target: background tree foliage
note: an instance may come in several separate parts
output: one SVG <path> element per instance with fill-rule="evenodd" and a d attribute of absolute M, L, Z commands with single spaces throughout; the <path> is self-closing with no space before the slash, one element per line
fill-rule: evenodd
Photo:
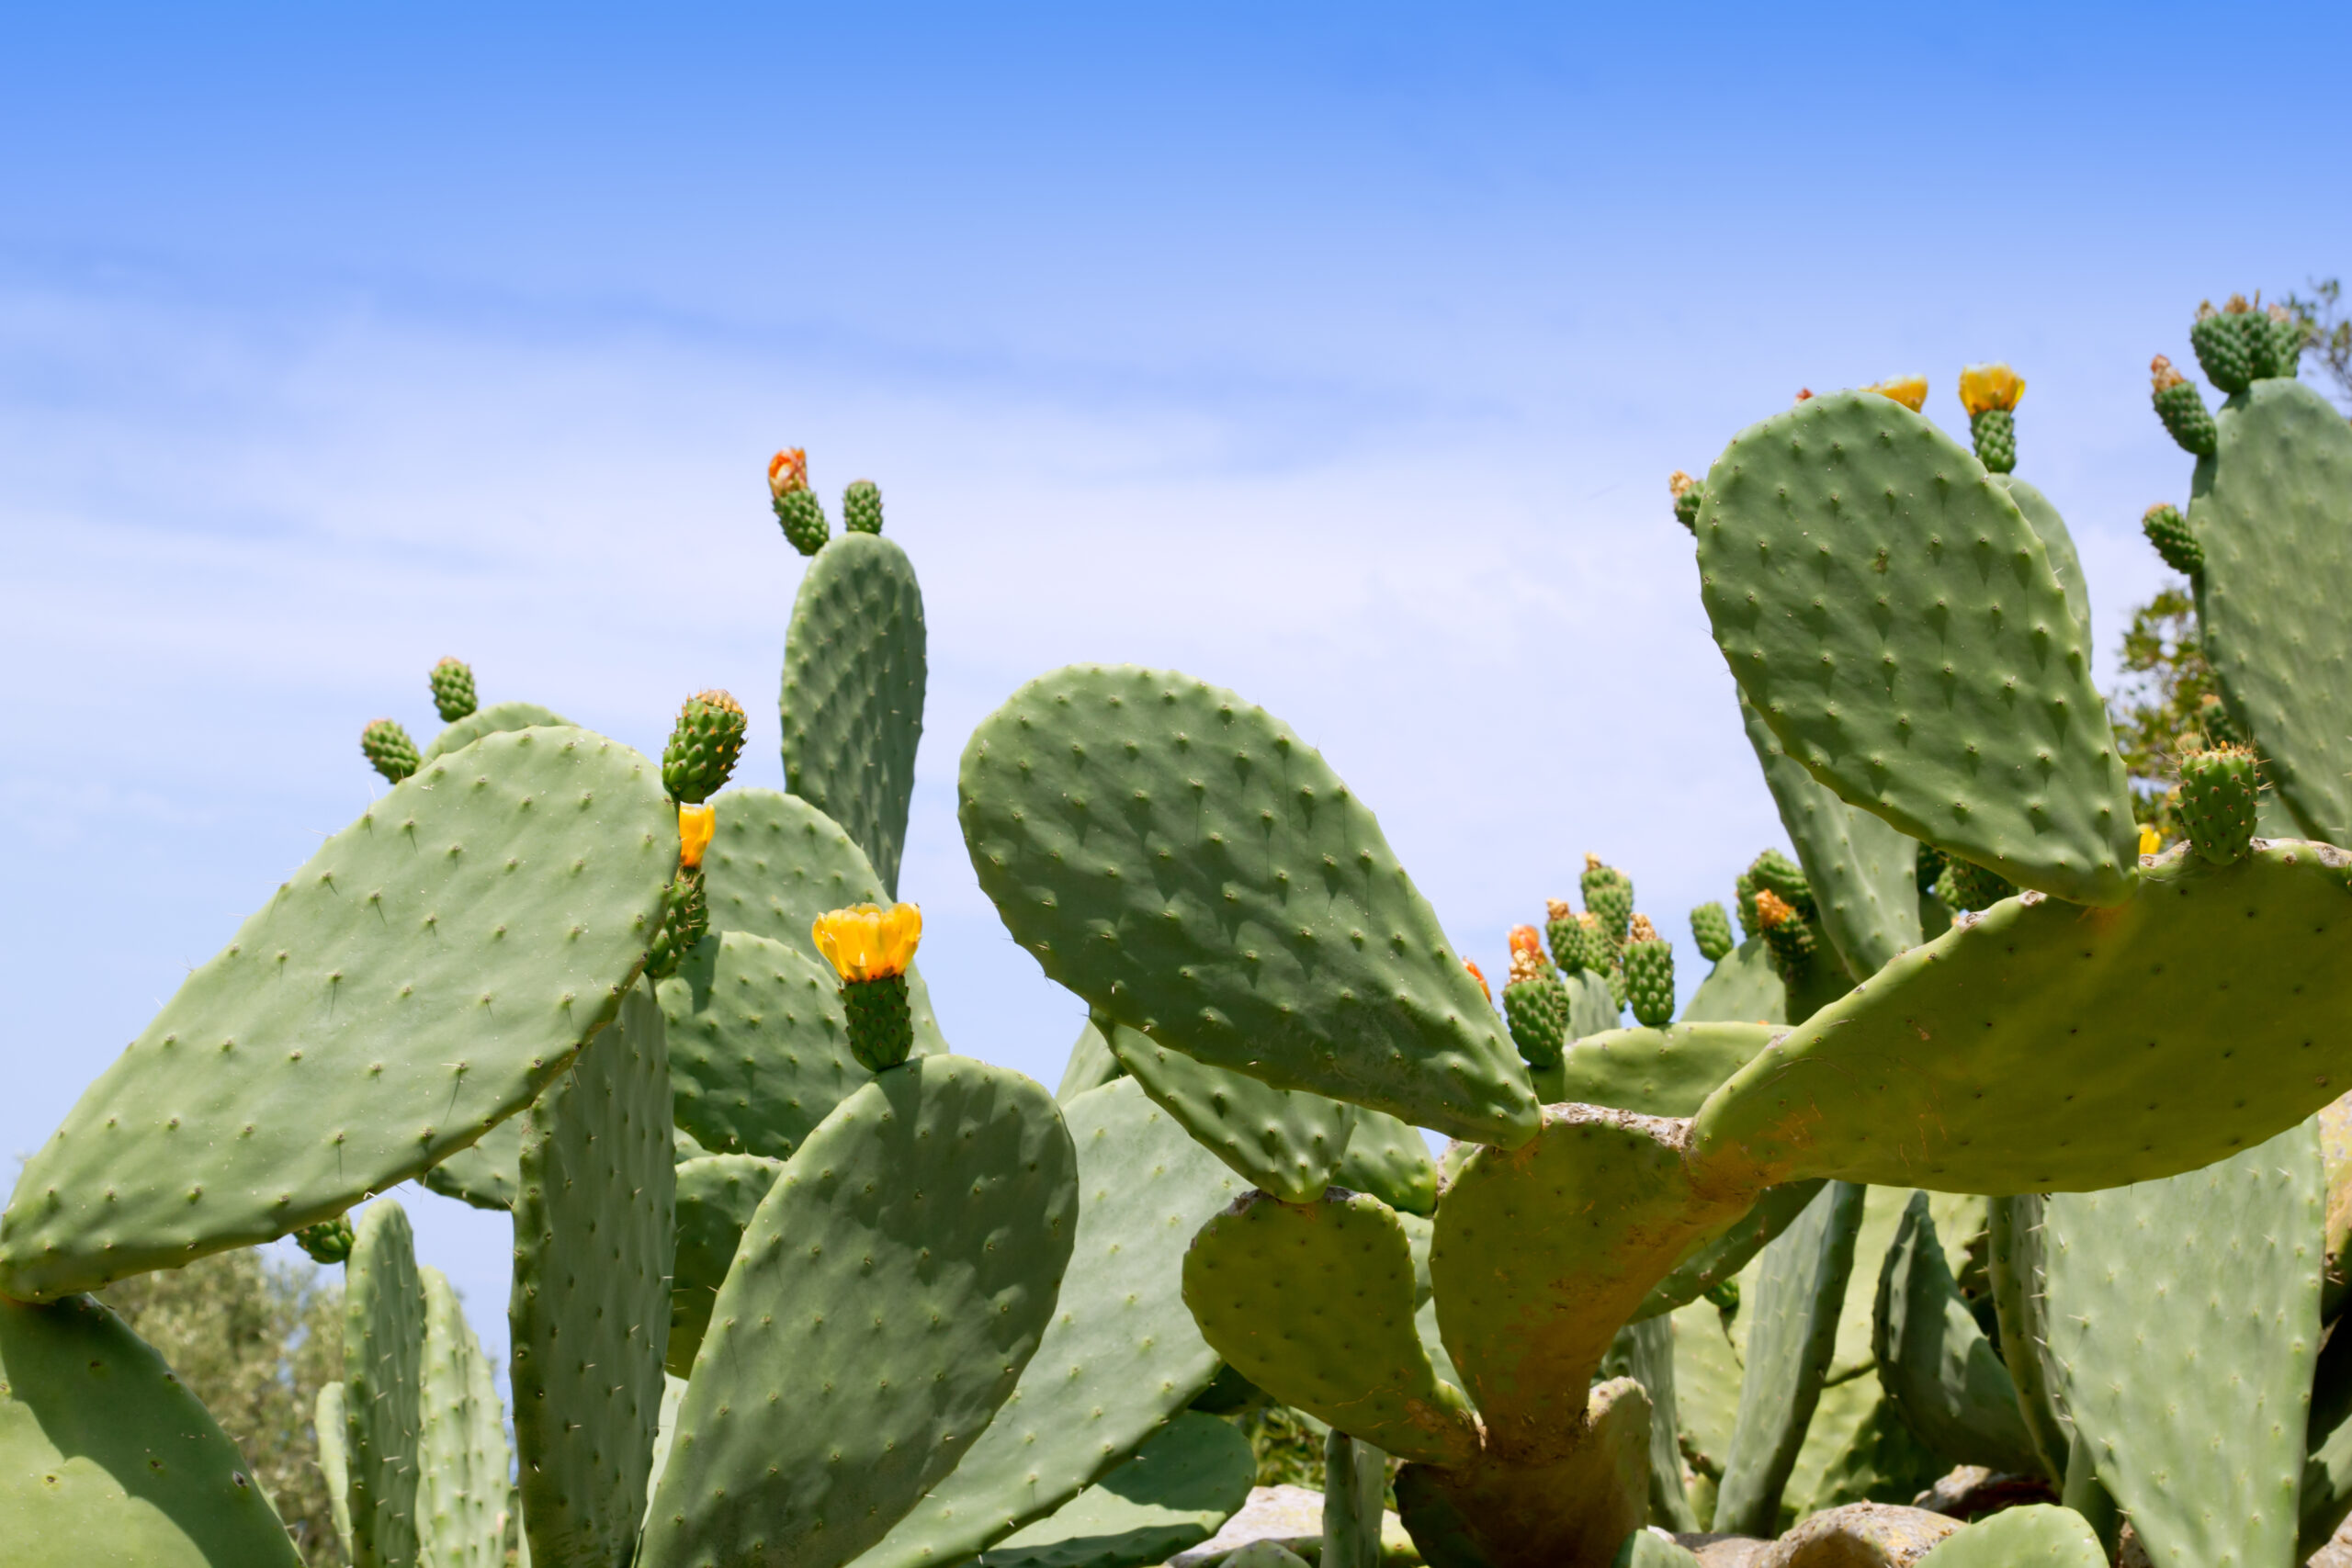
<path fill-rule="evenodd" d="M 160 1353 L 186 1386 L 199 1398 L 243 1450 L 256 1480 L 267 1489 L 307 1564 L 340 1564 L 311 1417 L 319 1388 L 342 1376 L 342 1291 L 309 1264 L 281 1261 L 247 1249 L 215 1255 L 180 1269 L 135 1276 L 107 1288 L 100 1297 Z"/>
<path fill-rule="evenodd" d="M 2117 748 L 2125 762 L 2143 823 L 2154 826 L 2170 841 L 2185 832 L 2170 795 L 2177 779 L 2177 758 L 2187 737 L 2202 739 L 2210 721 L 2204 704 L 2216 692 L 2211 671 L 2202 653 L 2194 604 L 2185 584 L 2169 585 L 2134 610 L 2121 642 L 2122 680 L 2108 699 Z"/>

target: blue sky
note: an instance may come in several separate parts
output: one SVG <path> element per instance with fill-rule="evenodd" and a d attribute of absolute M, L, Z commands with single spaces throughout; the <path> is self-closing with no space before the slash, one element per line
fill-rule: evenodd
<path fill-rule="evenodd" d="M 1963 362 L 2007 357 L 2027 376 L 2019 466 L 2067 514 L 2091 576 L 2100 649 L 2163 576 L 2135 522 L 2188 476 L 2146 408 L 2148 355 L 2179 357 L 2196 301 L 2352 270 L 2352 223 L 2329 68 L 2352 39 L 2342 7 L 1971 6 L 1666 11 L 1287 6 L 1139 10 L 263 8 L 0 16 L 0 647 L 17 678 L 0 684 L 1 948 L 15 1000 L 0 1153 L 29 1150 L 192 965 L 373 792 L 355 734 L 381 713 L 430 733 L 424 671 L 445 652 L 473 661 L 486 698 L 530 697 L 650 750 L 685 693 L 726 684 L 753 711 L 746 782 L 779 784 L 772 694 L 798 568 L 763 504 L 766 454 L 805 444 L 820 491 L 874 477 L 928 595 L 933 693 L 904 892 L 926 905 L 925 964 L 951 1040 L 1051 1079 L 1079 1015 L 1006 941 L 971 878 L 954 825 L 954 761 L 971 726 L 1028 676 L 1077 659 L 1165 663 L 1232 686 L 1288 718 L 1368 800 L 1460 943 L 1488 959 L 1596 848 L 1624 867 L 1667 930 L 1779 835 L 1704 625 L 1664 484 L 1794 392 L 1924 371 L 1948 425 Z M 487 1340 L 503 1345 L 503 1223 L 403 1194 Z"/>

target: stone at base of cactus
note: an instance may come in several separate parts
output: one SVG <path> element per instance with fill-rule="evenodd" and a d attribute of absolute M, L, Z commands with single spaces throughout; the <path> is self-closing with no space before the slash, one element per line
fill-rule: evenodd
<path fill-rule="evenodd" d="M 852 482 L 844 491 L 842 499 L 843 526 L 849 532 L 876 535 L 882 533 L 883 516 L 882 502 L 878 488 L 871 479 L 859 479 Z"/>
<path fill-rule="evenodd" d="M 414 743 L 403 728 L 391 718 L 379 718 L 363 728 L 360 744 L 365 757 L 388 782 L 398 784 L 413 774 L 422 763 Z"/>
<path fill-rule="evenodd" d="M 2016 893 L 2018 886 L 2001 874 L 1956 857 L 1949 857 L 1936 886 L 1937 896 L 1952 910 L 1979 911 Z"/>
<path fill-rule="evenodd" d="M 2010 411 L 1996 408 L 1971 416 L 1971 433 L 1976 454 L 1985 468 L 1992 473 L 2011 473 L 2017 466 L 2014 419 Z"/>
<path fill-rule="evenodd" d="M 2240 745 L 2221 745 L 2188 754 L 2180 761 L 2179 812 L 2194 849 L 2208 861 L 2220 864 L 2241 859 L 2248 852 L 2255 828 L 2258 778 L 2256 754 Z"/>
<path fill-rule="evenodd" d="M 798 488 L 775 497 L 773 506 L 786 537 L 803 556 L 814 556 L 829 539 L 831 529 L 820 502 L 812 491 Z"/>
<path fill-rule="evenodd" d="M 436 711 L 445 724 L 465 718 L 477 711 L 478 702 L 473 674 L 467 663 L 453 658 L 444 658 L 435 664 L 428 677 Z"/>
<path fill-rule="evenodd" d="M 2168 567 L 2194 580 L 2200 576 L 2204 568 L 2203 552 L 2185 518 L 2174 506 L 2160 503 L 2148 509 L 2143 519 L 2143 534 Z"/>
<path fill-rule="evenodd" d="M 323 1265 L 344 1263 L 350 1256 L 356 1236 L 348 1213 L 296 1229 L 294 1238 L 311 1258 Z"/>

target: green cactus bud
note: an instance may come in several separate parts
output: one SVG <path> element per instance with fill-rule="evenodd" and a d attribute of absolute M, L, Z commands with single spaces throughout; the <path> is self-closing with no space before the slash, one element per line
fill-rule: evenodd
<path fill-rule="evenodd" d="M 1510 981 L 1503 988 L 1501 999 L 1511 1036 L 1522 1058 L 1535 1067 L 1550 1066 L 1560 1062 L 1568 1033 L 1569 1000 L 1565 986 L 1549 967 L 1523 962 L 1522 953 L 1513 952 Z"/>
<path fill-rule="evenodd" d="M 1610 994 L 1615 1008 L 1622 1011 L 1628 1004 L 1631 995 L 1629 983 L 1622 964 L 1607 972 L 1606 979 Z"/>
<path fill-rule="evenodd" d="M 2267 311 L 2263 329 L 2258 334 L 2260 349 L 2254 356 L 2256 379 L 2293 378 L 2297 372 L 2301 355 L 2310 331 L 2309 324 L 2283 306 L 2274 304 Z"/>
<path fill-rule="evenodd" d="M 1753 895 L 1758 925 L 1784 982 L 1794 984 L 1809 968 L 1818 950 L 1818 939 L 1804 914 L 1767 886 Z"/>
<path fill-rule="evenodd" d="M 2025 388 L 2025 383 L 2006 363 L 1968 367 L 1960 377 L 1960 397 L 1971 418 L 1972 437 L 1978 458 L 1989 472 L 2004 475 L 2014 470 L 2016 461 L 2015 434 L 2012 412 Z"/>
<path fill-rule="evenodd" d="M 2017 893 L 2017 885 L 1995 872 L 1956 857 L 1951 857 L 1935 887 L 1938 896 L 1951 910 L 1980 911 Z"/>
<path fill-rule="evenodd" d="M 1690 910 L 1690 922 L 1694 942 L 1702 957 L 1711 963 L 1719 962 L 1733 951 L 1736 945 L 1732 933 L 1729 916 L 1720 902 L 1710 901 Z"/>
<path fill-rule="evenodd" d="M 1659 1027 L 1672 1021 L 1676 1002 L 1671 944 L 1659 936 L 1648 917 L 1637 914 L 1631 918 L 1629 938 L 1623 955 L 1625 983 L 1631 1007 L 1638 1021 L 1647 1027 Z"/>
<path fill-rule="evenodd" d="M 697 694 L 684 705 L 662 755 L 663 785 L 673 800 L 698 805 L 725 785 L 742 750 L 749 721 L 740 703 L 724 690 L 711 689 Z"/>
<path fill-rule="evenodd" d="M 1565 899 L 1548 899 L 1545 934 L 1553 962 L 1563 976 L 1573 976 L 1588 968 L 1601 968 L 1588 953 L 1583 924 Z"/>
<path fill-rule="evenodd" d="M 354 1244 L 355 1232 L 347 1213 L 296 1229 L 294 1238 L 307 1255 L 316 1262 L 327 1265 L 343 1263 L 348 1259 Z"/>
<path fill-rule="evenodd" d="M 454 658 L 444 658 L 435 664 L 428 677 L 435 708 L 444 723 L 452 723 L 474 714 L 478 706 L 474 677 L 469 666 Z"/>
<path fill-rule="evenodd" d="M 900 902 L 887 911 L 870 903 L 819 915 L 811 929 L 815 945 L 839 974 L 847 1042 L 854 1057 L 870 1072 L 880 1073 L 906 1062 L 913 1044 L 913 1022 L 905 973 L 921 937 L 922 920 L 919 907 Z"/>
<path fill-rule="evenodd" d="M 674 976 L 684 958 L 708 934 L 709 919 L 703 868 L 682 868 L 664 895 L 662 924 L 648 952 L 645 972 L 658 982 Z"/>
<path fill-rule="evenodd" d="M 2179 811 L 2193 847 L 2209 861 L 2220 865 L 2245 857 L 2254 833 L 2258 781 L 2256 759 L 2252 750 L 2237 745 L 2223 745 L 2188 753 L 2179 761 Z"/>
<path fill-rule="evenodd" d="M 388 782 L 397 784 L 413 775 L 421 765 L 421 759 L 413 740 L 403 728 L 391 718 L 380 718 L 368 724 L 363 729 L 360 743 L 365 757 Z"/>
<path fill-rule="evenodd" d="M 1629 877 L 1621 871 L 1603 863 L 1596 854 L 1588 853 L 1580 883 L 1588 911 L 1595 917 L 1612 954 L 1623 945 L 1634 906 L 1634 888 Z"/>
<path fill-rule="evenodd" d="M 2184 516 L 2172 505 L 2160 503 L 2148 509 L 2143 519 L 2143 534 L 2168 567 L 2194 580 L 2200 578 L 2204 565 L 2202 550 Z"/>
<path fill-rule="evenodd" d="M 2201 304 L 2189 333 L 2191 344 L 2207 378 L 2226 395 L 2245 391 L 2255 378 L 2255 354 L 2258 348 L 2267 360 L 2267 329 L 2262 319 L 2254 313 L 2243 296 L 2233 296 L 2223 309 L 2217 312 L 2209 301 Z"/>
<path fill-rule="evenodd" d="M 2159 354 L 2152 361 L 2152 402 L 2161 421 L 2178 446 L 2194 456 L 2212 456 L 2218 445 L 2218 427 L 2197 388 L 2177 371 L 2166 357 Z"/>
<path fill-rule="evenodd" d="M 882 501 L 877 485 L 870 479 L 856 479 L 847 487 L 842 499 L 843 525 L 846 531 L 874 535 L 881 534 L 883 523 Z"/>
<path fill-rule="evenodd" d="M 1677 521 L 1695 535 L 1698 515 L 1705 498 L 1704 483 L 1678 469 L 1670 478 L 1669 485 L 1673 499 L 1673 509 Z"/>
<path fill-rule="evenodd" d="M 775 498 L 774 509 L 786 537 L 801 555 L 813 557 L 829 540 L 831 528 L 820 502 L 812 491 L 797 490 Z"/>

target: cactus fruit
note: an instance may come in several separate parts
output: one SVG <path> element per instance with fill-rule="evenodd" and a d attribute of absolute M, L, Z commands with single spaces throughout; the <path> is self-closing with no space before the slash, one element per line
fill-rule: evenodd
<path fill-rule="evenodd" d="M 1634 888 L 1627 874 L 1602 863 L 1598 855 L 1588 852 L 1580 884 L 1588 912 L 1596 917 L 1600 933 L 1607 942 L 1612 964 L 1624 943 L 1634 907 Z"/>
<path fill-rule="evenodd" d="M 1166 1452 L 1145 1439 L 1173 1416 L 1168 1429 L 1204 1419 L 1238 1438 L 1235 1428 L 1213 1418 L 1176 1415 L 1207 1385 L 1219 1366 L 1177 1290 L 1184 1254 L 1195 1231 L 1244 1190 L 1236 1176 L 1146 1097 L 1142 1084 L 1124 1080 L 1076 1098 L 1063 1112 L 1075 1147 L 1080 1197 L 1072 1254 L 1054 1316 L 1014 1394 L 956 1469 L 857 1562 L 857 1568 L 916 1568 L 956 1562 L 1094 1487 L 1131 1497 Z M 1217 1444 L 1193 1462 L 1213 1463 L 1220 1479 L 1212 1495 L 1237 1508 L 1228 1449 Z M 1251 1468 L 1244 1441 L 1239 1491 L 1245 1496 Z M 1143 1442 L 1137 1460 L 1118 1461 Z"/>
<path fill-rule="evenodd" d="M 905 1063 L 913 1048 L 914 1034 L 906 973 L 922 933 L 920 907 L 899 902 L 887 911 L 870 903 L 820 914 L 812 925 L 812 941 L 838 973 L 847 1045 L 853 1056 L 870 1072 L 879 1073 Z"/>
<path fill-rule="evenodd" d="M 2006 488 L 1928 422 L 1876 394 L 1836 393 L 1810 400 L 1744 431 L 1715 463 L 1698 542 L 1702 597 L 1717 642 L 1745 694 L 1793 757 L 1843 798 L 1909 834 L 1995 867 L 2018 883 L 2080 903 L 2112 904 L 2126 897 L 2137 870 L 2131 797 L 2089 665 L 2089 650 L 2041 540 Z M 1985 789 L 1986 779 L 2020 781 L 2014 788 Z"/>
<path fill-rule="evenodd" d="M 664 750 L 662 766 L 662 782 L 671 797 L 684 805 L 700 805 L 725 786 L 743 748 L 748 723 L 743 708 L 729 692 L 713 688 L 697 694 L 684 705 Z"/>
<path fill-rule="evenodd" d="M 1817 942 L 1810 924 L 1794 907 L 1768 887 L 1758 889 L 1754 896 L 1758 928 L 1784 982 L 1793 985 L 1810 969 L 1817 952 Z"/>
<path fill-rule="evenodd" d="M 1589 968 L 1606 968 L 1606 962 L 1597 962 L 1587 951 L 1584 924 L 1566 900 L 1550 897 L 1546 900 L 1547 919 L 1544 931 L 1552 959 L 1561 976 L 1572 976 Z"/>
<path fill-rule="evenodd" d="M 1891 378 L 1863 389 L 1888 398 L 1916 413 L 1921 412 L 1930 389 L 1928 378 L 1922 374 Z M 1967 382 L 1963 377 L 1963 388 Z"/>
<path fill-rule="evenodd" d="M 1693 1121 L 1692 1152 L 1709 1190 L 1732 1175 L 1763 1184 L 1818 1174 L 1897 1186 L 1987 1193 L 2091 1190 L 2176 1174 L 2264 1141 L 2317 1111 L 2352 1082 L 2352 1051 L 2337 1026 L 2351 976 L 2342 962 L 2346 855 L 2326 846 L 2294 840 L 2259 845 L 2243 861 L 2219 868 L 2177 848 L 2143 871 L 2132 898 L 2090 921 L 2077 908 L 2030 895 L 2007 900 L 1909 953 L 1797 1028 L 1714 1092 Z M 2245 1064 L 2286 1058 L 2294 1072 L 2249 1073 Z M 2262 1008 L 2245 1007 L 2246 985 L 2264 989 Z M 2111 1043 L 2120 1032 L 2135 1043 L 2120 1055 Z M 1945 1047 L 1922 1053 L 1921 1030 Z"/>
<path fill-rule="evenodd" d="M 2189 332 L 2191 344 L 2207 379 L 2226 394 L 2245 392 L 2256 378 L 2257 355 L 2266 367 L 2269 359 L 2267 320 L 2253 310 L 2243 296 L 2233 295 L 2222 310 L 2215 310 L 2209 300 L 2200 304 Z"/>
<path fill-rule="evenodd" d="M 2167 566 L 2194 581 L 2202 576 L 2204 561 L 2201 548 L 2183 515 L 2170 504 L 2159 503 L 2149 508 L 2143 517 L 2143 533 Z"/>
<path fill-rule="evenodd" d="M 1568 1034 L 1570 1004 L 1566 989 L 1543 954 L 1533 926 L 1519 926 L 1511 930 L 1510 976 L 1501 998 L 1511 1037 L 1522 1058 L 1535 1068 L 1556 1065 Z"/>
<path fill-rule="evenodd" d="M 416 749 L 403 727 L 389 717 L 370 721 L 363 729 L 360 743 L 364 756 L 388 782 L 397 784 L 415 773 L 422 762 Z"/>
<path fill-rule="evenodd" d="M 2160 420 L 2177 446 L 2193 456 L 2209 457 L 2215 451 L 2219 430 L 2198 389 L 2176 369 L 2166 356 L 2158 354 L 2151 362 L 2152 402 Z"/>
<path fill-rule="evenodd" d="M 1694 942 L 1702 957 L 1712 964 L 1719 962 L 1732 953 L 1736 944 L 1733 936 L 1729 916 L 1720 902 L 1711 901 L 1694 908 L 1690 912 L 1690 924 Z"/>
<path fill-rule="evenodd" d="M 1705 498 L 1704 485 L 1685 472 L 1677 469 L 1670 477 L 1669 485 L 1676 519 L 1687 529 L 1695 534 L 1697 518 Z"/>
<path fill-rule="evenodd" d="M 1230 693 L 1172 672 L 1080 665 L 1028 683 L 976 728 L 961 761 L 959 818 L 978 880 L 1013 936 L 1055 979 L 1105 1013 L 1198 1060 L 1379 1110 L 1447 1134 L 1517 1145 L 1533 1134 L 1537 1104 L 1516 1050 L 1364 806 L 1313 750 L 1274 717 Z"/>
<path fill-rule="evenodd" d="M 927 632 L 921 591 L 911 562 L 894 541 L 858 533 L 826 547 L 801 580 L 788 626 L 779 697 L 781 753 L 786 789 L 829 815 L 863 848 L 886 893 L 895 897 L 923 716 L 927 675 Z"/>
<path fill-rule="evenodd" d="M 816 556 L 830 538 L 830 525 L 819 499 L 808 486 L 805 449 L 792 448 L 778 451 L 769 463 L 768 479 L 774 510 L 786 539 L 804 556 Z"/>
<path fill-rule="evenodd" d="M 297 1568 L 303 1560 L 237 1445 L 153 1350 L 105 1305 L 76 1295 L 45 1306 L 0 1298 L 0 1560 L 27 1568 L 62 1563 L 137 1565 L 145 1568 Z"/>
<path fill-rule="evenodd" d="M 1338 1179 L 1340 1185 L 1373 1195 L 1405 1215 L 1427 1216 L 1435 1211 L 1440 1176 L 1427 1141 L 1419 1131 L 1387 1114 L 1362 1107 L 1351 1107 L 1355 1127 L 1349 1140 Z"/>
<path fill-rule="evenodd" d="M 717 1301 L 695 1372 L 676 1412 L 673 1445 L 646 1515 L 641 1568 L 758 1561 L 843 1564 L 875 1543 L 958 1465 L 1012 1393 L 1053 1319 L 1078 1224 L 1078 1188 L 1073 1145 L 1047 1093 L 1021 1075 L 963 1057 L 919 1057 L 856 1089 L 797 1149 L 754 1214 Z M 808 1543 L 816 1556 L 780 1558 L 781 1543 Z"/>
<path fill-rule="evenodd" d="M 2016 456 L 2013 411 L 2026 385 L 2006 363 L 1967 367 L 1960 377 L 1960 397 L 1971 419 L 1971 436 L 1978 457 L 1987 472 L 2005 475 L 2015 470 Z M 1915 413 L 1918 405 L 1910 405 Z"/>
<path fill-rule="evenodd" d="M 1354 1130 L 1351 1106 L 1311 1093 L 1276 1089 L 1246 1076 L 1198 1063 L 1099 1014 L 1092 1021 L 1118 1059 L 1148 1097 L 1206 1149 L 1215 1154 L 1250 1186 L 1291 1203 L 1309 1202 L 1321 1195 L 1336 1179 Z"/>
<path fill-rule="evenodd" d="M 846 532 L 878 535 L 882 532 L 883 521 L 882 501 L 877 485 L 872 479 L 853 480 L 843 492 L 842 502 L 843 525 Z"/>
<path fill-rule="evenodd" d="M 478 706 L 474 678 L 469 666 L 454 658 L 445 658 L 436 662 L 429 675 L 431 693 L 435 708 L 444 724 L 453 723 L 473 715 Z"/>
<path fill-rule="evenodd" d="M 514 701 L 491 705 L 446 726 L 421 754 L 426 763 L 467 747 L 489 735 L 515 731 L 529 728 L 571 727 L 571 721 L 537 704 Z"/>
<path fill-rule="evenodd" d="M 1694 1114 L 1715 1089 L 1732 1077 L 1783 1032 L 1778 1026 L 1743 1021 L 1723 1021 L 1616 1030 L 1578 1039 L 1570 1046 L 1551 1083 L 1560 1091 L 1551 1099 L 1665 1117 L 1686 1117 Z"/>
<path fill-rule="evenodd" d="M 662 1399 L 674 1243 L 674 1156 L 664 1021 L 648 986 L 638 985 L 624 998 L 617 1021 L 588 1044 L 567 1073 L 527 1109 L 514 1220 L 514 1262 L 509 1310 L 516 1448 L 525 1526 L 535 1562 L 626 1562 L 643 1517 Z"/>
<path fill-rule="evenodd" d="M 349 1258 L 354 1242 L 354 1228 L 347 1214 L 339 1214 L 330 1219 L 298 1228 L 293 1234 L 295 1241 L 312 1260 L 322 1265 L 341 1264 Z"/>
<path fill-rule="evenodd" d="M 2242 746 L 2225 745 L 2188 752 L 2179 761 L 2179 811 L 2191 845 L 2199 855 L 2219 865 L 2245 857 L 2254 837 L 2258 781 L 2255 752 Z"/>
<path fill-rule="evenodd" d="M 2015 885 L 2000 874 L 1956 856 L 1948 857 L 1934 888 L 1938 898 L 1949 908 L 1955 911 L 1981 911 L 2018 892 Z"/>
<path fill-rule="evenodd" d="M 2352 688 L 2352 427 L 2318 391 L 2293 379 L 2260 379 L 2222 411 L 2216 452 L 2198 465 L 2188 518 L 2205 556 L 2197 598 L 2199 641 L 2231 711 L 2245 719 L 2263 758 L 2265 774 L 2307 838 L 2352 845 L 2352 728 L 2340 716 L 2340 694 Z"/>
<path fill-rule="evenodd" d="M 342 1212 L 463 1148 L 533 1100 L 616 1012 L 620 988 L 639 968 L 677 853 L 673 812 L 646 758 L 582 730 L 531 729 L 485 738 L 463 755 L 430 763 L 321 847 L 221 953 L 198 968 L 26 1164 L 0 1230 L 0 1292 L 40 1300 L 278 1235 Z M 130 1144 L 171 1150 L 170 1157 L 127 1162 L 121 1149 Z"/>
<path fill-rule="evenodd" d="M 1672 1021 L 1676 1004 L 1672 945 L 1659 935 L 1645 915 L 1633 915 L 1623 959 L 1629 1001 L 1636 1020 L 1645 1026 L 1659 1027 Z"/>

